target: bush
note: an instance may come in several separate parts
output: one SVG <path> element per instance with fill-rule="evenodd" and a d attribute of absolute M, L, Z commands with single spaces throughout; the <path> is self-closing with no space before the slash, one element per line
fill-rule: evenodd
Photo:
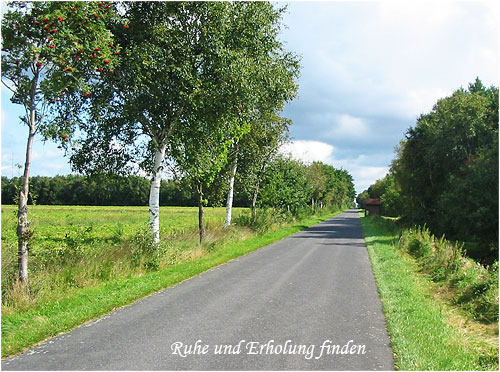
<path fill-rule="evenodd" d="M 241 214 L 233 220 L 236 225 L 248 227 L 260 234 L 265 233 L 288 222 L 293 219 L 293 216 L 289 213 L 282 211 L 278 209 L 270 208 L 259 208 L 256 212 L 256 218 L 254 219 L 251 211 L 246 212 Z"/>
<path fill-rule="evenodd" d="M 141 266 L 148 271 L 157 271 L 160 267 L 161 259 L 164 257 L 167 250 L 164 243 L 155 244 L 153 236 L 147 229 L 146 232 L 139 232 L 132 238 L 131 260 L 132 266 L 137 268 Z"/>

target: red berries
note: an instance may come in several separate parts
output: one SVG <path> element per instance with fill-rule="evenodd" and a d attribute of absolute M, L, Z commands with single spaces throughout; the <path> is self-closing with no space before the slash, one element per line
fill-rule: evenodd
<path fill-rule="evenodd" d="M 95 48 L 94 51 L 100 51 L 102 49 L 98 48 Z"/>
<path fill-rule="evenodd" d="M 111 62 L 108 60 L 104 60 L 104 64 L 108 64 Z"/>
<path fill-rule="evenodd" d="M 85 93 L 83 96 L 87 98 L 88 97 L 92 94 L 88 93 Z"/>
<path fill-rule="evenodd" d="M 34 24 L 38 26 L 39 24 L 40 26 L 40 22 L 39 21 L 35 21 Z"/>
<path fill-rule="evenodd" d="M 49 44 L 49 48 L 53 49 L 55 46 L 51 44 L 50 46 Z"/>
<path fill-rule="evenodd" d="M 53 29 L 49 32 L 52 34 L 55 34 L 57 31 L 57 29 Z"/>
<path fill-rule="evenodd" d="M 125 25 L 124 27 L 125 29 L 129 29 L 130 26 L 129 25 Z"/>
<path fill-rule="evenodd" d="M 42 62 L 38 61 L 36 64 L 37 67 L 41 67 L 43 65 Z"/>
<path fill-rule="evenodd" d="M 76 147 L 72 147 L 72 150 L 75 151 L 76 149 Z"/>
<path fill-rule="evenodd" d="M 62 135 L 61 138 L 65 140 L 66 139 L 68 138 L 68 135 Z"/>
<path fill-rule="evenodd" d="M 96 71 L 101 72 L 103 71 L 103 68 L 97 68 Z"/>
<path fill-rule="evenodd" d="M 116 51 L 115 53 L 114 51 L 114 55 L 120 55 L 120 51 Z"/>
<path fill-rule="evenodd" d="M 65 71 L 70 72 L 74 71 L 73 70 L 72 67 L 67 67 L 65 70 Z"/>
<path fill-rule="evenodd" d="M 61 17 L 58 17 L 58 19 L 61 23 L 62 22 L 65 20 Z"/>
<path fill-rule="evenodd" d="M 95 13 L 93 14 L 95 18 L 99 18 L 99 15 Z"/>
<path fill-rule="evenodd" d="M 44 23 L 48 23 L 49 19 L 48 21 L 48 18 L 44 18 L 43 21 Z"/>
<path fill-rule="evenodd" d="M 92 59 L 96 56 L 93 55 L 90 55 L 89 58 Z"/>
<path fill-rule="evenodd" d="M 77 10 L 77 7 L 73 7 L 72 10 L 75 11 Z"/>

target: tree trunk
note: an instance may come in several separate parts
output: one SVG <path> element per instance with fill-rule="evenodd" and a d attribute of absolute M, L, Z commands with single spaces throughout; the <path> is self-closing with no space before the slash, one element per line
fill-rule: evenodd
<path fill-rule="evenodd" d="M 35 134 L 35 112 L 33 109 L 30 116 L 30 127 L 27 145 L 24 171 L 21 189 L 19 193 L 18 210 L 18 222 L 17 226 L 18 246 L 18 263 L 19 279 L 21 283 L 27 283 L 28 279 L 28 241 L 31 234 L 29 229 L 28 212 L 29 179 L 31 164 L 32 147 Z"/>
<path fill-rule="evenodd" d="M 28 241 L 32 234 L 29 229 L 28 210 L 29 180 L 31 164 L 32 148 L 36 131 L 36 105 L 35 101 L 39 75 L 37 70 L 33 79 L 31 88 L 28 124 L 29 128 L 29 133 L 26 150 L 25 165 L 21 189 L 19 193 L 17 230 L 18 242 L 18 269 L 19 281 L 23 284 L 28 284 Z"/>
<path fill-rule="evenodd" d="M 163 168 L 163 163 L 165 156 L 166 144 L 162 144 L 155 153 L 153 173 L 151 184 L 149 202 L 149 224 L 153 238 L 154 243 L 157 244 L 160 242 L 160 210 L 159 201 L 161 181 L 161 175 Z"/>
<path fill-rule="evenodd" d="M 312 211 L 314 214 L 315 203 L 314 205 L 315 201 L 313 197 L 311 200 L 311 205 Z"/>
<path fill-rule="evenodd" d="M 204 213 L 203 198 L 203 192 L 202 185 L 198 183 L 197 190 L 198 188 L 199 202 L 199 230 L 200 244 L 202 243 L 205 237 Z"/>
<path fill-rule="evenodd" d="M 257 218 L 256 205 L 257 198 L 259 190 L 259 184 L 257 184 L 253 194 L 251 206 L 252 212 L 252 219 L 253 223 L 255 223 Z"/>
<path fill-rule="evenodd" d="M 237 159 L 235 159 L 231 170 L 231 175 L 229 185 L 229 189 L 227 198 L 226 209 L 226 216 L 225 220 L 224 227 L 229 227 L 231 223 L 232 217 L 232 207 L 233 203 L 234 187 L 234 182 L 237 169 Z"/>

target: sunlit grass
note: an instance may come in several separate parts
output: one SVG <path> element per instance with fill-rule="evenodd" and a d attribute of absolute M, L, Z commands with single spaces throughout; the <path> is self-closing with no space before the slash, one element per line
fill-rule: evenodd
<path fill-rule="evenodd" d="M 422 274 L 417 263 L 397 250 L 396 245 L 399 238 L 399 231 L 391 224 L 384 223 L 382 219 L 363 218 L 361 220 L 366 241 L 383 306 L 392 343 L 395 359 L 395 367 L 400 370 L 498 370 L 498 346 L 485 344 L 480 333 L 473 333 L 473 327 L 468 327 L 472 334 L 467 334 L 452 320 L 457 318 L 457 312 L 434 295 L 438 287 Z"/>

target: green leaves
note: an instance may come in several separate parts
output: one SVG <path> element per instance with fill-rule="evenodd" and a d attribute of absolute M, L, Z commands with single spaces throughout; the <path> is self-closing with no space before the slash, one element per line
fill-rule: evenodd
<path fill-rule="evenodd" d="M 10 6 L 10 10 L 3 15 L 2 27 L 2 80 L 13 93 L 11 102 L 34 108 L 37 112 L 37 126 L 47 125 L 49 117 L 57 115 L 60 107 L 67 104 L 68 97 L 79 92 L 85 94 L 90 82 L 100 78 L 103 73 L 108 73 L 119 65 L 119 56 L 114 54 L 120 49 L 114 45 L 113 36 L 108 27 L 109 22 L 116 17 L 114 5 L 94 2 L 34 2 L 30 3 L 12 2 Z M 53 111 L 48 110 L 50 106 L 54 106 Z"/>
<path fill-rule="evenodd" d="M 467 90 L 459 89 L 450 96 L 439 100 L 431 111 L 418 119 L 416 126 L 409 129 L 393 163 L 392 170 L 396 181 L 394 186 L 386 188 L 382 195 L 385 204 L 399 205 L 400 212 L 407 222 L 420 225 L 427 224 L 435 234 L 446 234 L 448 238 L 480 242 L 487 247 L 491 244 L 497 247 L 498 233 L 498 87 L 485 88 L 478 78 Z M 394 202 L 396 198 L 400 198 L 399 203 Z"/>

